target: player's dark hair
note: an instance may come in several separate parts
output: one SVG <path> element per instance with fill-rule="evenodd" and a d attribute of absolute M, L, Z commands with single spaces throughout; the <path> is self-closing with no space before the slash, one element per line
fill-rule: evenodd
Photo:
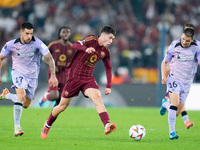
<path fill-rule="evenodd" d="M 186 28 L 183 33 L 188 37 L 192 37 L 193 39 L 194 35 L 194 30 L 190 28 Z"/>
<path fill-rule="evenodd" d="M 61 36 L 60 38 L 60 33 L 62 29 L 67 29 L 71 30 L 71 28 L 66 26 L 64 26 L 60 28 L 58 32 L 58 37 L 60 40 Z"/>
<path fill-rule="evenodd" d="M 100 30 L 99 35 L 104 32 L 108 34 L 110 34 L 110 33 L 114 35 L 115 37 L 116 35 L 116 31 L 110 26 L 109 25 L 102 27 Z"/>
<path fill-rule="evenodd" d="M 188 22 L 184 24 L 183 29 L 184 31 L 185 28 L 189 28 L 194 30 L 195 26 L 194 28 L 194 25 L 191 23 Z"/>
<path fill-rule="evenodd" d="M 25 28 L 28 29 L 33 29 L 33 25 L 32 24 L 28 22 L 25 22 L 21 25 L 21 29 L 24 30 Z"/>

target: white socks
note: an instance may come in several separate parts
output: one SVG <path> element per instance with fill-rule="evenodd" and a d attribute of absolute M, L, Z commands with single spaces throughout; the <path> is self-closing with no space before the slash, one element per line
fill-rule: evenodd
<path fill-rule="evenodd" d="M 23 108 L 22 110 L 22 108 L 23 102 L 19 101 L 16 101 L 14 104 L 13 110 L 14 118 L 14 124 L 16 125 L 20 125 L 20 121 L 22 113 Z"/>
<path fill-rule="evenodd" d="M 189 119 L 188 115 L 184 115 L 183 117 L 182 115 L 182 118 L 184 122 L 185 123 L 187 123 L 185 122 L 189 120 Z"/>
<path fill-rule="evenodd" d="M 174 131 L 175 131 L 176 117 L 177 107 L 175 106 L 170 106 L 168 114 L 168 118 L 169 130 L 170 133 Z"/>

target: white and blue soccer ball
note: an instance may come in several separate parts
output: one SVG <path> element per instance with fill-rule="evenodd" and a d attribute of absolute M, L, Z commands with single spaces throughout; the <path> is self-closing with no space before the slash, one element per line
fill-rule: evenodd
<path fill-rule="evenodd" d="M 145 136 L 146 132 L 145 128 L 141 125 L 135 124 L 137 125 L 133 125 L 129 130 L 129 135 L 132 139 L 137 141 L 142 140 Z"/>

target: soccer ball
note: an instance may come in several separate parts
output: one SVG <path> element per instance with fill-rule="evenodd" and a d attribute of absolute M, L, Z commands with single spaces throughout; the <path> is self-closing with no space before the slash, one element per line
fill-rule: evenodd
<path fill-rule="evenodd" d="M 141 125 L 133 125 L 129 130 L 129 136 L 134 140 L 139 141 L 137 140 L 142 140 L 144 137 L 146 133 L 146 132 L 145 128 Z"/>

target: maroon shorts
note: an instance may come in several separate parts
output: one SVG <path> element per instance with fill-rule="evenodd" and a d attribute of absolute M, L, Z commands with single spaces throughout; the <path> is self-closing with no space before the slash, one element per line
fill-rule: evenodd
<path fill-rule="evenodd" d="M 84 96 L 85 96 L 84 93 L 86 89 L 91 88 L 99 89 L 99 87 L 96 82 L 94 78 L 92 79 L 88 79 L 90 80 L 86 79 L 86 80 L 80 79 L 76 79 L 72 78 L 74 79 L 69 79 L 66 83 L 64 88 L 62 92 L 62 97 L 67 98 L 78 96 L 80 91 L 81 91 Z"/>

